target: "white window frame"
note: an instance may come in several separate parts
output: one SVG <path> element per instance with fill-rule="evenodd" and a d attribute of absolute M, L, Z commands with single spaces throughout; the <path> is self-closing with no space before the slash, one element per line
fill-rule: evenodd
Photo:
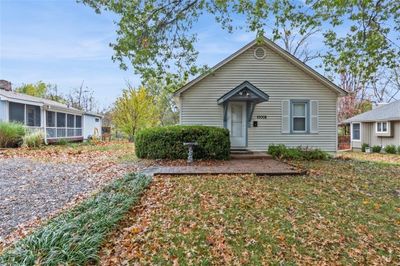
<path fill-rule="evenodd" d="M 361 129 L 361 123 L 352 123 L 351 126 L 351 140 L 354 141 L 358 141 L 360 142 L 362 137 L 361 136 L 361 132 L 362 134 Z M 353 130 L 354 124 L 358 124 L 359 126 L 359 139 L 354 139 L 353 132 Z"/>
<path fill-rule="evenodd" d="M 303 133 L 309 133 L 309 129 L 308 131 L 309 125 L 309 121 L 308 123 L 309 117 L 308 110 L 309 106 L 309 102 L 308 101 L 296 100 L 292 100 L 290 105 L 291 121 L 290 120 L 291 128 L 291 132 L 295 134 Z M 304 118 L 305 122 L 305 130 L 295 130 L 294 127 L 294 119 L 297 118 Z M 295 116 L 294 113 L 294 105 L 296 104 L 303 104 L 304 106 L 305 113 L 304 116 Z"/>
<path fill-rule="evenodd" d="M 388 121 L 379 121 L 381 122 L 376 122 L 375 127 L 375 132 L 379 134 L 380 133 L 388 133 L 389 128 L 389 124 Z M 386 124 L 386 128 L 385 132 L 383 129 L 383 125 Z M 380 129 L 382 130 L 378 130 L 378 126 L 380 125 Z"/>

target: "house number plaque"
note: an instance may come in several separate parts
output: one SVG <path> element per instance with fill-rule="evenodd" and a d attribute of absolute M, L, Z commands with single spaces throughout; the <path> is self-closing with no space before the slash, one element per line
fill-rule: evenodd
<path fill-rule="evenodd" d="M 258 119 L 262 119 L 260 120 L 264 119 L 267 119 L 267 116 L 265 115 L 260 115 L 255 117 Z"/>

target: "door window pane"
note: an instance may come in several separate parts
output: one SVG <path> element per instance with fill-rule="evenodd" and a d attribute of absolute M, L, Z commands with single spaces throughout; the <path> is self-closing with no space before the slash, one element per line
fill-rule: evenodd
<path fill-rule="evenodd" d="M 82 117 L 80 116 L 76 116 L 76 128 L 81 128 L 82 126 L 82 119 L 81 121 Z"/>
<path fill-rule="evenodd" d="M 24 120 L 25 115 L 24 112 L 25 108 L 24 104 L 9 102 L 9 120 L 15 122 L 25 123 L 25 118 Z"/>
<path fill-rule="evenodd" d="M 47 127 L 54 127 L 56 126 L 55 119 L 55 112 L 47 111 L 46 114 L 46 121 Z"/>
<path fill-rule="evenodd" d="M 242 119 L 243 109 L 242 105 L 232 105 L 231 108 L 231 113 L 232 117 L 231 122 L 231 133 L 232 137 L 241 137 L 243 136 L 242 129 L 243 128 Z"/>
<path fill-rule="evenodd" d="M 74 123 L 75 125 L 74 120 L 74 115 L 68 114 L 67 117 L 67 127 L 70 128 L 74 128 Z"/>
<path fill-rule="evenodd" d="M 40 127 L 41 121 L 40 111 L 40 107 L 38 106 L 26 105 L 26 122 L 27 126 L 31 126 Z"/>
<path fill-rule="evenodd" d="M 64 113 L 57 113 L 57 127 L 65 127 L 66 125 L 65 121 L 66 117 L 66 114 Z"/>

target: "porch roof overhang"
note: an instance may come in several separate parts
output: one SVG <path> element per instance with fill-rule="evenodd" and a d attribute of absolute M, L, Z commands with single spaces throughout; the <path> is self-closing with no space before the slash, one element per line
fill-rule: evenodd
<path fill-rule="evenodd" d="M 269 99 L 269 95 L 265 93 L 252 84 L 248 81 L 245 81 L 239 85 L 219 98 L 217 101 L 218 104 L 221 105 L 227 102 L 232 101 L 239 101 L 250 102 L 256 104 L 270 100 Z"/>
<path fill-rule="evenodd" d="M 269 100 L 269 95 L 265 93 L 252 84 L 248 81 L 245 81 L 227 93 L 220 97 L 217 101 L 218 105 L 223 105 L 223 113 L 224 127 L 227 128 L 227 122 L 228 102 L 245 102 L 246 106 L 247 118 L 246 116 L 247 123 L 247 127 L 251 127 L 251 122 L 254 111 L 256 105 L 260 103 L 265 102 Z"/>

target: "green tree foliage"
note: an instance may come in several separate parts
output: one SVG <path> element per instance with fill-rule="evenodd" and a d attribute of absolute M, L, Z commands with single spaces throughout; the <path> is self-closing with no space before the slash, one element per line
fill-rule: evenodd
<path fill-rule="evenodd" d="M 116 41 L 112 46 L 115 51 L 114 59 L 120 63 L 122 68 L 127 68 L 124 59 L 128 59 L 136 71 L 146 77 L 153 76 L 157 73 L 161 74 L 174 68 L 179 73 L 193 74 L 199 69 L 196 64 L 197 52 L 194 45 L 197 35 L 191 29 L 201 16 L 206 15 L 213 17 L 222 27 L 230 32 L 236 29 L 247 30 L 264 34 L 266 27 L 272 27 L 272 38 L 277 39 L 283 38 L 282 29 L 286 32 L 295 29 L 305 35 L 307 31 L 322 26 L 326 45 L 331 49 L 325 57 L 325 64 L 327 69 L 331 69 L 338 73 L 345 71 L 361 75 L 364 80 L 371 78 L 380 66 L 394 68 L 398 63 L 399 47 L 389 38 L 392 33 L 397 39 L 400 26 L 400 1 L 384 0 L 344 1 L 316 0 L 299 1 L 295 0 L 276 0 L 272 1 L 258 0 L 229 0 L 217 1 L 195 0 L 163 1 L 156 0 L 138 1 L 125 0 L 117 1 L 91 0 L 78 0 L 92 7 L 98 12 L 105 10 L 118 14 L 118 36 Z M 237 25 L 234 20 L 238 17 L 245 17 L 245 24 Z M 339 25 L 345 34 L 341 36 L 337 31 Z"/>
<path fill-rule="evenodd" d="M 156 111 L 160 124 L 160 125 L 164 126 L 177 124 L 179 121 L 179 114 L 178 109 L 172 95 L 174 91 L 184 84 L 182 83 L 184 82 L 171 78 L 169 80 L 152 78 L 144 83 L 144 85 L 152 96 L 156 107 Z"/>
<path fill-rule="evenodd" d="M 58 93 L 58 89 L 56 85 L 51 84 L 47 84 L 42 81 L 39 81 L 35 83 L 28 83 L 16 88 L 15 91 L 19 93 L 22 93 L 37 97 L 43 98 L 55 101 L 62 103 L 66 103 L 67 101 L 62 95 Z"/>
<path fill-rule="evenodd" d="M 15 89 L 16 92 L 21 93 L 27 94 L 33 96 L 40 97 L 44 98 L 47 94 L 48 89 L 48 85 L 45 83 L 41 81 L 40 81 L 35 84 L 32 83 L 24 84 L 22 86 Z"/>
<path fill-rule="evenodd" d="M 159 118 L 157 113 L 157 109 L 154 98 L 144 86 L 137 89 L 130 87 L 127 89 L 123 90 L 122 96 L 117 99 L 114 105 L 112 112 L 113 123 L 115 127 L 131 137 L 135 136 L 135 134 L 139 129 L 155 126 L 159 123 Z"/>

